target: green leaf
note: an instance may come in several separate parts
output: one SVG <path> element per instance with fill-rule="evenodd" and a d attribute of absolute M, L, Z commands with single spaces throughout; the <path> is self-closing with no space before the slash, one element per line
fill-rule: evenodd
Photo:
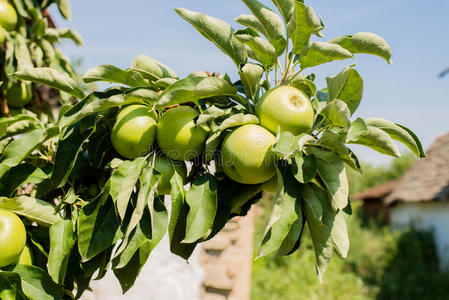
<path fill-rule="evenodd" d="M 18 188 L 27 183 L 32 183 L 36 184 L 40 183 L 49 178 L 49 174 L 41 169 L 30 164 L 25 163 L 17 166 L 13 167 L 6 172 L 1 179 L 0 184 L 0 196 L 10 197 Z"/>
<path fill-rule="evenodd" d="M 14 127 L 25 128 L 29 128 L 31 124 L 36 123 L 38 123 L 38 121 L 35 117 L 28 115 L 23 114 L 20 114 L 7 118 L 6 117 L 0 118 L 0 137 L 2 137 L 9 132 L 13 132 L 20 131 L 20 130 L 16 129 L 12 130 L 10 129 Z"/>
<path fill-rule="evenodd" d="M 62 129 L 74 124 L 79 121 L 85 117 L 95 113 L 108 110 L 112 108 L 136 102 L 135 99 L 130 99 L 126 100 L 121 94 L 121 91 L 117 89 L 113 89 L 103 92 L 96 92 L 92 93 L 69 109 L 68 111 L 64 113 L 59 122 L 59 128 Z"/>
<path fill-rule="evenodd" d="M 326 193 L 321 189 L 315 185 L 309 183 L 303 187 L 303 193 L 305 213 L 306 218 L 315 253 L 316 267 L 318 277 L 321 283 L 322 282 L 322 278 L 326 270 L 332 255 L 333 245 L 331 235 L 331 231 L 329 227 L 325 225 L 323 215 L 317 212 L 318 207 L 323 208 L 322 204 L 324 204 L 328 201 Z"/>
<path fill-rule="evenodd" d="M 147 165 L 143 169 L 140 175 L 139 180 L 140 186 L 134 210 L 133 211 L 123 239 L 122 243 L 120 247 L 116 252 L 116 256 L 122 252 L 128 244 L 129 238 L 132 232 L 136 227 L 139 223 L 144 213 L 144 211 L 148 204 L 154 202 L 156 189 L 160 180 L 160 175 L 156 174 L 153 167 Z M 118 268 L 124 267 L 128 262 L 125 262 L 121 267 L 119 266 Z M 130 259 L 134 253 L 133 252 L 129 258 Z"/>
<path fill-rule="evenodd" d="M 56 0 L 55 2 L 57 3 L 59 11 L 61 14 L 66 20 L 70 20 L 71 18 L 71 9 L 68 0 Z"/>
<path fill-rule="evenodd" d="M 145 79 L 152 81 L 156 81 L 163 78 L 168 78 L 179 79 L 174 71 L 164 64 L 146 55 L 141 54 L 134 59 L 131 64 L 131 67 L 141 73 Z"/>
<path fill-rule="evenodd" d="M 80 34 L 76 31 L 71 29 L 61 28 L 46 28 L 45 31 L 45 36 L 47 39 L 51 39 L 58 43 L 60 38 L 64 38 L 72 40 L 77 46 L 82 46 L 83 44 L 83 40 Z"/>
<path fill-rule="evenodd" d="M 259 21 L 264 29 L 264 34 L 272 44 L 276 50 L 278 55 L 282 54 L 285 49 L 287 43 L 284 37 L 284 25 L 281 18 L 273 11 L 269 8 L 264 5 L 260 2 L 256 0 L 242 0 L 243 3 L 250 9 L 253 14 Z"/>
<path fill-rule="evenodd" d="M 273 210 L 271 214 L 269 222 L 266 229 L 258 257 L 262 257 L 273 253 L 278 250 L 289 233 L 292 226 L 298 218 L 302 217 L 301 204 L 300 200 L 301 196 L 301 191 L 300 187 L 294 178 L 290 168 L 280 164 L 277 169 L 278 186 L 275 196 L 275 202 Z"/>
<path fill-rule="evenodd" d="M 124 95 L 125 100 L 129 101 L 134 100 L 139 103 L 143 101 L 151 105 L 158 101 L 159 97 L 158 93 L 153 90 L 152 91 L 152 87 L 138 87 L 136 88 L 132 88 L 125 91 L 123 95 Z"/>
<path fill-rule="evenodd" d="M 132 257 L 128 264 L 123 268 L 113 270 L 115 275 L 118 279 L 122 288 L 122 292 L 125 293 L 133 286 L 140 272 L 147 260 L 152 250 L 156 246 L 150 242 L 146 242 L 138 249 Z"/>
<path fill-rule="evenodd" d="M 28 300 L 28 297 L 24 294 L 22 290 L 22 286 L 20 277 L 17 273 L 0 271 L 0 299 L 9 300 Z"/>
<path fill-rule="evenodd" d="M 252 114 L 247 114 L 239 113 L 226 118 L 217 128 L 213 128 L 214 132 L 221 132 L 226 129 L 243 125 L 250 124 L 258 124 L 259 120 L 256 116 Z"/>
<path fill-rule="evenodd" d="M 384 59 L 391 64 L 391 50 L 389 45 L 383 38 L 376 34 L 367 32 L 360 32 L 353 35 L 348 35 L 335 38 L 328 42 L 338 44 L 349 51 L 353 53 L 364 53 L 378 56 Z"/>
<path fill-rule="evenodd" d="M 141 73 L 133 69 L 123 70 L 115 66 L 111 65 L 101 65 L 88 70 L 84 75 L 82 80 L 86 83 L 90 83 L 100 81 L 106 81 L 106 82 L 123 84 L 132 87 L 139 87 L 148 85 Z"/>
<path fill-rule="evenodd" d="M 27 12 L 24 6 L 24 1 L 20 0 L 13 0 L 10 2 L 14 3 L 14 5 L 15 9 L 18 14 L 19 15 L 25 18 L 26 18 L 30 17 Z"/>
<path fill-rule="evenodd" d="M 400 157 L 400 153 L 389 134 L 383 130 L 373 126 L 369 126 L 361 119 L 357 119 L 352 123 L 350 128 L 346 139 L 346 143 L 353 144 L 357 144 L 366 146 L 380 153 L 396 157 Z"/>
<path fill-rule="evenodd" d="M 220 108 L 221 107 L 214 105 L 212 105 L 206 109 L 200 114 L 196 120 L 196 125 L 199 125 L 204 124 L 219 118 L 224 117 L 231 114 L 235 108 L 235 110 L 240 110 L 245 109 L 241 106 L 239 106 Z"/>
<path fill-rule="evenodd" d="M 340 46 L 336 44 L 316 41 L 304 48 L 301 54 L 300 59 L 300 65 L 301 69 L 312 67 L 325 63 L 337 60 L 341 60 L 349 58 L 353 58 L 352 53 Z"/>
<path fill-rule="evenodd" d="M 212 175 L 206 174 L 197 178 L 192 184 L 186 195 L 186 201 L 190 208 L 187 216 L 186 229 L 186 235 L 182 243 L 192 243 L 197 241 L 203 237 L 211 228 L 216 214 L 217 206 L 217 186 L 218 184 L 216 178 Z"/>
<path fill-rule="evenodd" d="M 351 113 L 346 103 L 343 101 L 336 99 L 331 102 L 327 103 L 321 111 L 320 113 L 326 120 L 328 125 L 340 126 L 346 129 L 350 127 L 351 123 L 350 124 L 350 119 Z"/>
<path fill-rule="evenodd" d="M 294 13 L 288 24 L 287 29 L 288 32 L 293 44 L 293 50 L 292 50 L 294 54 L 300 54 L 302 51 L 309 43 L 310 38 L 312 34 L 321 31 L 324 27 L 311 6 L 307 6 L 303 3 L 299 1 L 294 2 L 295 7 L 294 9 Z"/>
<path fill-rule="evenodd" d="M 310 80 L 303 76 L 299 75 L 296 75 L 288 84 L 300 90 L 304 93 L 310 98 L 314 97 L 316 94 L 317 90 L 316 86 L 313 81 Z"/>
<path fill-rule="evenodd" d="M 266 40 L 260 37 L 253 29 L 248 28 L 246 29 L 237 31 L 234 35 L 240 42 L 248 46 L 253 52 L 255 56 L 255 59 L 261 63 L 267 69 L 271 67 L 277 63 L 277 55 L 276 50 L 272 44 Z"/>
<path fill-rule="evenodd" d="M 344 138 L 338 134 L 326 128 L 323 132 L 320 138 L 313 144 L 308 145 L 316 145 L 327 149 L 333 151 L 338 154 L 338 155 L 343 161 L 356 170 L 360 170 L 360 166 L 355 156 L 352 152 L 343 142 Z"/>
<path fill-rule="evenodd" d="M 131 196 L 138 180 L 147 162 L 145 157 L 139 157 L 134 160 L 130 161 L 128 160 L 123 162 L 112 174 L 110 178 L 111 187 L 109 192 L 116 206 L 119 217 L 123 220 L 130 201 Z"/>
<path fill-rule="evenodd" d="M 80 211 L 78 225 L 78 248 L 83 262 L 88 261 L 117 242 L 122 236 L 119 219 L 116 215 L 113 201 L 109 196 L 110 187 L 111 183 L 108 181 L 104 187 L 102 192 L 92 201 L 85 205 Z"/>
<path fill-rule="evenodd" d="M 212 42 L 221 50 L 232 59 L 237 66 L 246 62 L 247 58 L 247 52 L 245 46 L 235 39 L 234 35 L 234 29 L 227 23 L 219 19 L 211 17 L 202 13 L 195 12 L 182 8 L 178 8 L 174 11 L 192 25 L 206 38 Z"/>
<path fill-rule="evenodd" d="M 13 198 L 0 197 L 0 209 L 11 211 L 26 218 L 39 224 L 45 227 L 49 227 L 62 219 L 56 210 L 56 207 L 49 203 L 41 200 L 30 197 L 24 196 L 20 196 Z"/>
<path fill-rule="evenodd" d="M 295 13 L 295 7 L 294 0 L 272 0 L 272 1 L 280 12 L 285 24 L 288 24 L 292 18 Z"/>
<path fill-rule="evenodd" d="M 211 239 L 219 233 L 224 227 L 230 218 L 231 214 L 231 207 L 234 199 L 235 199 L 234 195 L 236 194 L 236 187 L 244 186 L 233 181 L 226 177 L 218 181 L 217 194 L 217 201 L 218 199 L 217 208 L 217 213 L 214 219 L 214 222 L 210 231 L 207 236 L 203 237 L 202 241 L 206 241 Z M 239 189 L 239 193 L 243 191 Z"/>
<path fill-rule="evenodd" d="M 178 79 L 170 78 L 161 78 L 163 79 L 159 79 L 155 82 L 154 83 L 160 90 L 164 90 L 165 89 L 179 80 Z"/>
<path fill-rule="evenodd" d="M 58 132 L 57 128 L 50 128 L 48 129 L 37 129 L 23 135 L 17 139 L 8 144 L 3 152 L 3 159 L 0 164 L 0 178 L 11 168 L 19 164 L 32 152 L 44 142 L 49 139 L 56 135 Z"/>
<path fill-rule="evenodd" d="M 197 85 L 195 89 L 195 95 L 197 99 L 202 99 L 214 97 L 219 96 L 224 96 L 226 95 L 231 96 L 237 94 L 237 88 L 231 84 L 227 80 L 217 77 L 207 77 L 200 81 Z"/>
<path fill-rule="evenodd" d="M 276 154 L 280 158 L 286 160 L 290 159 L 295 156 L 298 152 L 302 150 L 302 149 L 305 144 L 314 140 L 312 136 L 306 134 L 302 134 L 298 136 L 294 136 L 291 132 L 285 131 L 281 132 L 275 144 L 272 148 L 271 151 Z"/>
<path fill-rule="evenodd" d="M 340 257 L 345 258 L 347 257 L 349 249 L 349 239 L 348 234 L 347 227 L 343 211 L 339 211 L 335 217 L 332 228 L 331 233 L 333 243 Z M 330 216 L 334 216 L 331 213 Z"/>
<path fill-rule="evenodd" d="M 69 260 L 72 249 L 75 243 L 76 238 L 74 233 L 72 221 L 70 220 L 62 220 L 52 225 L 49 232 L 50 238 L 50 250 L 48 260 L 48 270 L 49 274 L 54 282 L 62 284 L 64 280 Z"/>
<path fill-rule="evenodd" d="M 61 138 L 59 142 L 54 161 L 54 165 L 51 179 L 55 187 L 61 187 L 65 185 L 73 169 L 79 154 L 82 149 L 83 144 L 84 144 L 91 134 L 92 130 L 86 130 L 82 132 L 79 124 L 74 124 L 66 129 Z"/>
<path fill-rule="evenodd" d="M 341 210 L 347 206 L 348 202 L 349 188 L 345 168 L 342 161 L 335 152 L 324 150 L 314 147 L 308 147 L 306 150 L 316 157 L 318 173 L 323 182 L 326 189 L 332 198 L 332 206 L 334 210 L 340 209 Z"/>
<path fill-rule="evenodd" d="M 294 158 L 292 164 L 292 172 L 297 181 L 301 183 L 305 183 L 309 182 L 314 179 L 317 172 L 317 161 L 313 155 L 306 155 L 302 153 L 298 153 Z"/>
<path fill-rule="evenodd" d="M 299 248 L 303 231 L 305 226 L 305 219 L 302 213 L 302 207 L 301 209 L 301 214 L 298 215 L 298 219 L 294 222 L 290 228 L 289 232 L 283 241 L 281 245 L 276 253 L 275 257 L 279 257 L 292 254 L 294 252 Z"/>
<path fill-rule="evenodd" d="M 189 207 L 185 201 L 186 193 L 183 186 L 183 181 L 180 175 L 175 172 L 170 181 L 172 189 L 171 192 L 171 210 L 168 233 L 169 233 L 170 247 L 171 252 L 187 260 L 191 255 L 195 248 L 197 243 L 182 243 L 186 235 L 186 229 L 187 215 Z"/>
<path fill-rule="evenodd" d="M 16 265 L 12 271 L 20 275 L 22 286 L 23 291 L 25 295 L 34 300 L 47 300 L 51 299 L 58 300 L 63 298 L 64 293 L 63 288 L 57 285 L 44 270 L 35 266 L 29 265 L 22 265 L 18 264 L 20 265 Z"/>
<path fill-rule="evenodd" d="M 356 111 L 361 101 L 363 94 L 363 89 L 364 85 L 363 80 L 358 71 L 351 67 L 347 67 L 341 72 L 335 76 L 326 78 L 327 85 L 328 89 L 328 102 L 338 99 L 344 101 L 347 105 L 352 115 Z"/>
<path fill-rule="evenodd" d="M 132 259 L 136 252 L 143 247 L 145 248 L 145 253 L 149 254 L 161 240 L 167 231 L 168 221 L 168 213 L 163 202 L 163 198 L 157 197 L 153 197 L 153 200 L 148 202 L 148 209 L 143 211 L 142 217 L 135 228 L 129 239 L 129 241 L 123 251 L 113 261 L 113 269 L 121 269 L 126 267 Z M 142 260 L 143 264 L 147 260 Z"/>
<path fill-rule="evenodd" d="M 247 63 L 240 69 L 239 73 L 242 83 L 245 89 L 245 93 L 246 97 L 253 100 L 257 97 L 260 90 L 260 80 L 263 74 L 264 70 L 260 65 L 252 63 Z"/>
<path fill-rule="evenodd" d="M 268 35 L 265 30 L 265 29 L 260 21 L 253 15 L 241 15 L 235 19 L 233 20 L 238 23 L 240 23 L 239 24 L 252 29 L 259 33 L 263 34 L 264 36 Z"/>
<path fill-rule="evenodd" d="M 221 78 L 215 77 L 203 78 L 205 77 L 188 77 L 178 81 L 164 90 L 164 91 L 161 95 L 157 105 L 162 108 L 176 104 L 180 104 L 216 96 L 235 95 L 237 94 L 237 89 L 227 81 Z"/>
<path fill-rule="evenodd" d="M 408 147 L 418 158 L 422 158 L 426 156 L 421 144 L 421 143 L 414 133 L 407 128 L 403 126 L 384 119 L 378 118 L 369 118 L 364 120 L 367 126 L 372 126 L 381 129 L 390 135 L 390 137 L 402 143 Z"/>
<path fill-rule="evenodd" d="M 22 71 L 27 70 L 34 67 L 29 48 L 28 47 L 26 38 L 20 34 L 17 34 L 14 39 L 15 45 L 15 49 L 14 53 L 17 63 L 17 69 L 18 71 Z"/>
<path fill-rule="evenodd" d="M 20 71 L 15 73 L 14 76 L 21 80 L 26 80 L 47 85 L 53 88 L 60 90 L 73 96 L 79 99 L 86 97 L 84 93 L 76 82 L 71 78 L 67 74 L 61 73 L 51 68 L 31 68 L 29 69 Z"/>

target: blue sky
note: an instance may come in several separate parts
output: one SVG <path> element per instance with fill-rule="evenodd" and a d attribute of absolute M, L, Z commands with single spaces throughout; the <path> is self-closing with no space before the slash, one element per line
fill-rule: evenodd
<path fill-rule="evenodd" d="M 441 79 L 436 75 L 449 64 L 449 41 L 447 37 L 449 1 L 439 0 L 420 1 L 416 0 L 387 0 L 379 1 L 357 0 L 315 0 L 307 1 L 323 19 L 326 27 L 323 32 L 326 40 L 336 36 L 364 31 L 374 32 L 385 38 L 392 48 L 394 64 L 390 65 L 378 57 L 359 54 L 356 59 L 337 62 L 309 69 L 317 74 L 319 88 L 325 87 L 324 77 L 335 75 L 344 67 L 355 63 L 365 82 L 364 98 L 356 116 L 365 117 L 381 117 L 403 124 L 416 132 L 427 149 L 436 137 L 449 131 L 449 77 Z M 58 27 L 68 27 L 79 30 L 86 44 L 79 49 L 67 41 L 60 47 L 72 58 L 82 58 L 84 70 L 100 64 L 112 64 L 125 68 L 129 66 L 133 58 L 142 53 L 152 56 L 170 66 L 182 77 L 196 70 L 207 70 L 230 74 L 233 79 L 237 77 L 236 69 L 230 60 L 174 12 L 175 6 L 203 12 L 230 22 L 236 29 L 240 26 L 232 21 L 238 15 L 250 12 L 240 0 L 169 0 L 165 1 L 145 0 L 71 0 L 73 15 L 71 23 L 64 20 L 53 10 Z M 355 147 L 355 151 L 361 160 L 381 163 L 387 160 L 373 151 Z M 270 6 L 271 1 L 263 1 Z"/>

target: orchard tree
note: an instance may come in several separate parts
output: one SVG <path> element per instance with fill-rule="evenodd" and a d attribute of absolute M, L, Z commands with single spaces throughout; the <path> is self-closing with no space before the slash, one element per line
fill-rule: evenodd
<path fill-rule="evenodd" d="M 34 266 L 14 263 L 1 267 L 0 284 L 7 294 L 26 299 L 80 298 L 92 279 L 101 279 L 111 268 L 125 292 L 130 289 L 153 249 L 168 231 L 171 252 L 187 260 L 197 245 L 214 237 L 232 217 L 245 215 L 264 190 L 275 190 L 273 209 L 258 256 L 283 256 L 298 251 L 304 229 L 309 231 L 315 251 L 317 275 L 321 280 L 334 250 L 341 257 L 347 257 L 349 245 L 346 223 L 351 213 L 346 167 L 361 172 L 360 164 L 348 144 L 364 145 L 385 155 L 400 156 L 393 139 L 401 142 L 419 157 L 426 156 L 418 139 L 407 127 L 379 118 L 360 119 L 354 116 L 363 96 L 363 79 L 352 64 L 336 75 L 326 78 L 327 87 L 317 88 L 309 68 L 337 60 L 351 59 L 358 53 L 377 55 L 390 64 L 391 54 L 389 45 L 376 34 L 363 32 L 337 37 L 327 41 L 313 41 L 312 36 L 322 38 L 323 22 L 310 6 L 295 0 L 273 1 L 280 15 L 256 0 L 242 0 L 253 14 L 239 16 L 236 20 L 243 28 L 236 31 L 226 22 L 204 14 L 180 8 L 175 11 L 228 56 L 235 65 L 240 79 L 234 83 L 228 74 L 222 77 L 211 77 L 203 72 L 194 72 L 181 80 L 171 68 L 145 55 L 138 55 L 126 70 L 110 65 L 102 65 L 89 70 L 83 76 L 84 83 L 103 81 L 118 85 L 99 92 L 86 94 L 70 74 L 54 67 L 30 66 L 10 72 L 8 79 L 47 85 L 78 101 L 63 103 L 57 120 L 4 136 L 18 121 L 13 117 L 1 119 L 0 132 L 5 143 L 0 162 L 1 195 L 0 208 L 18 214 L 24 221 Z M 165 208 L 170 201 L 170 214 Z"/>

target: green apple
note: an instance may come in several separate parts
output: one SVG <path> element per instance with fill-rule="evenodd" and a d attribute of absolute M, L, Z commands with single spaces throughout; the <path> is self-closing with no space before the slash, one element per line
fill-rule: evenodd
<path fill-rule="evenodd" d="M 0 26 L 1 26 L 8 31 L 11 31 L 15 29 L 17 22 L 17 14 L 13 6 L 10 4 L 5 0 L 0 0 Z"/>
<path fill-rule="evenodd" d="M 288 86 L 282 86 L 270 90 L 262 96 L 262 98 L 256 103 L 256 114 L 260 121 L 260 125 L 266 128 L 276 135 L 279 127 L 281 132 L 288 131 L 296 135 L 309 132 L 313 126 L 314 118 L 314 112 L 310 101 L 306 95 L 296 88 Z"/>
<path fill-rule="evenodd" d="M 156 157 L 155 162 L 155 168 L 161 175 L 161 180 L 158 186 L 157 191 L 159 195 L 167 195 L 171 193 L 171 185 L 170 181 L 175 172 L 176 171 L 181 177 L 184 181 L 187 176 L 187 172 L 186 165 L 184 161 L 170 161 L 165 155 L 161 155 Z"/>
<path fill-rule="evenodd" d="M 194 120 L 199 114 L 194 108 L 186 106 L 179 106 L 169 110 L 163 114 L 159 121 L 157 129 L 157 141 L 159 146 L 168 157 L 177 160 L 190 160 L 200 155 L 205 149 L 205 142 L 208 136 L 209 132 L 208 126 L 203 124 L 198 126 L 194 123 Z"/>
<path fill-rule="evenodd" d="M 223 142 L 221 150 L 221 155 L 224 173 L 233 180 L 240 183 L 247 184 L 256 184 L 265 182 L 275 175 L 275 155 L 270 152 L 272 146 L 276 139 L 274 135 L 264 128 L 258 125 L 248 124 L 238 128 L 227 135 Z"/>
<path fill-rule="evenodd" d="M 33 98 L 33 87 L 31 83 L 23 82 L 17 82 L 12 85 L 7 91 L 6 95 L 7 101 L 8 106 L 16 108 L 21 108 L 28 104 Z"/>
<path fill-rule="evenodd" d="M 0 210 L 0 268 L 7 266 L 18 261 L 22 252 L 24 249 L 26 241 L 26 232 L 25 227 L 20 218 L 16 215 L 10 211 Z"/>
<path fill-rule="evenodd" d="M 129 159 L 134 159 L 147 152 L 148 152 L 155 139 L 157 125 L 156 114 L 148 107 L 144 105 L 130 105 L 121 109 L 117 116 L 116 123 L 112 129 L 111 136 L 112 145 L 119 154 Z"/>

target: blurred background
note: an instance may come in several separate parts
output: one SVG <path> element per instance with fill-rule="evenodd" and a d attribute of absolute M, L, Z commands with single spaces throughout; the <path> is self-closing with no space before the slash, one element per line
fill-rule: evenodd
<path fill-rule="evenodd" d="M 364 174 L 349 173 L 353 202 L 353 215 L 350 225 L 351 250 L 347 259 L 343 261 L 335 255 L 321 285 L 315 276 L 313 251 L 307 238 L 299 251 L 292 256 L 278 259 L 267 258 L 253 261 L 250 288 L 251 299 L 449 299 L 449 273 L 447 267 L 449 248 L 449 117 L 449 76 L 439 76 L 449 65 L 449 39 L 444 33 L 448 25 L 449 2 L 441 0 L 395 0 L 373 1 L 351 0 L 334 1 L 316 0 L 309 3 L 322 18 L 326 27 L 323 31 L 326 40 L 337 36 L 364 31 L 374 32 L 385 38 L 393 50 L 392 66 L 373 56 L 357 55 L 354 61 L 365 82 L 364 98 L 358 112 L 359 117 L 380 117 L 393 120 L 411 129 L 419 136 L 425 149 L 431 147 L 426 160 L 418 162 L 405 150 L 402 158 L 391 160 L 371 150 L 353 147 L 364 166 Z M 55 18 L 57 26 L 77 29 L 84 37 L 85 47 L 78 48 L 68 42 L 62 46 L 64 52 L 77 61 L 81 72 L 100 64 L 113 64 L 125 69 L 138 54 L 147 54 L 167 64 L 182 77 L 194 71 L 205 70 L 229 74 L 231 78 L 238 78 L 232 62 L 174 12 L 175 6 L 203 12 L 225 20 L 238 27 L 233 18 L 248 11 L 241 1 L 171 0 L 166 1 L 140 0 L 127 1 L 115 0 L 104 1 L 72 0 L 73 18 L 69 25 L 63 19 Z M 259 243 L 272 206 L 271 195 L 266 194 L 253 214 L 255 249 Z M 213 272 L 223 272 L 217 269 L 204 270 L 201 297 L 216 297 L 208 299 L 231 299 L 233 284 L 221 286 L 210 279 L 209 286 L 204 283 Z M 317 74 L 317 87 L 325 87 L 325 77 L 334 75 L 353 62 L 341 61 L 310 69 Z"/>

